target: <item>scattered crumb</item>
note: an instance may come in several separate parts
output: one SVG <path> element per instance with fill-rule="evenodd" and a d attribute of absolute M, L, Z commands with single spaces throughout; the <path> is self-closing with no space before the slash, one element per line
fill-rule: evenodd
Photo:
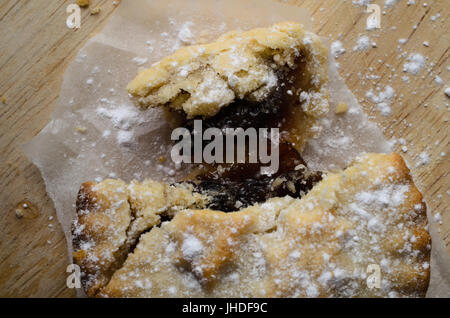
<path fill-rule="evenodd" d="M 160 163 L 164 163 L 166 161 L 166 157 L 164 156 L 160 156 L 158 159 L 158 160 Z"/>
<path fill-rule="evenodd" d="M 429 42 L 428 41 L 424 41 L 423 44 L 425 47 L 429 47 Z"/>
<path fill-rule="evenodd" d="M 4 104 L 6 104 L 6 98 L 5 97 L 0 95 L 0 101 Z"/>
<path fill-rule="evenodd" d="M 79 5 L 81 7 L 88 7 L 90 3 L 90 0 L 76 0 L 77 5 Z"/>
<path fill-rule="evenodd" d="M 23 214 L 21 210 L 17 209 L 16 208 L 15 213 L 16 217 L 19 219 L 23 218 Z"/>
<path fill-rule="evenodd" d="M 101 9 L 101 7 L 99 6 L 94 7 L 96 8 L 91 9 L 91 15 L 96 15 L 100 13 Z"/>
<path fill-rule="evenodd" d="M 348 109 L 348 105 L 346 103 L 342 102 L 341 102 L 336 106 L 335 113 L 337 114 L 341 114 L 346 113 Z"/>
<path fill-rule="evenodd" d="M 77 126 L 76 129 L 76 131 L 83 134 L 87 132 L 87 128 L 82 126 Z"/>
<path fill-rule="evenodd" d="M 17 204 L 14 210 L 15 216 L 19 219 L 25 218 L 26 219 L 33 219 L 39 216 L 39 212 L 36 206 L 26 199 L 25 199 L 23 200 Z"/>

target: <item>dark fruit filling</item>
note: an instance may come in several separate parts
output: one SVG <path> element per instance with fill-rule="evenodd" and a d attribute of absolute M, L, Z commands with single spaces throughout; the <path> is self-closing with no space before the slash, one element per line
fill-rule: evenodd
<path fill-rule="evenodd" d="M 240 99 L 221 109 L 215 116 L 204 119 L 200 118 L 188 119 L 183 119 L 183 126 L 193 133 L 195 119 L 202 119 L 202 129 L 219 128 L 224 132 L 226 128 L 253 128 L 257 129 L 262 128 L 280 128 L 279 161 L 279 171 L 270 176 L 260 174 L 261 163 L 223 164 L 206 165 L 200 169 L 192 182 L 195 186 L 196 191 L 207 194 L 212 198 L 208 208 L 227 212 L 234 211 L 254 204 L 264 202 L 271 197 L 282 197 L 288 195 L 292 197 L 299 198 L 308 192 L 322 177 L 322 172 L 313 172 L 309 170 L 297 150 L 286 141 L 285 137 L 289 134 L 285 126 L 286 120 L 294 112 L 301 111 L 297 91 L 307 80 L 302 72 L 304 60 L 301 56 L 296 62 L 297 67 L 293 69 L 285 67 L 277 71 L 278 85 L 266 99 L 260 102 L 256 102 Z M 268 140 L 268 147 L 270 153 L 270 140 Z"/>
<path fill-rule="evenodd" d="M 206 173 L 200 174 L 194 182 L 196 191 L 207 194 L 212 198 L 207 208 L 228 212 L 235 211 L 255 204 L 264 202 L 270 198 L 277 197 L 283 197 L 287 195 L 296 198 L 300 198 L 304 195 L 318 182 L 322 179 L 322 173 L 310 171 L 296 150 L 287 144 L 282 144 L 280 147 L 280 168 L 276 174 L 269 176 L 260 174 L 259 164 L 236 164 L 225 169 L 221 170 L 214 170 Z"/>

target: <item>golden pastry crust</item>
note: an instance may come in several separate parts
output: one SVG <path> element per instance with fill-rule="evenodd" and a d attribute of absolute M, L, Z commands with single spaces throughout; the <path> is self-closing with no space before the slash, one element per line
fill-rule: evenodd
<path fill-rule="evenodd" d="M 73 255 L 74 262 L 80 266 L 84 275 L 82 278 L 83 286 L 88 296 L 95 296 L 99 289 L 106 285 L 112 275 L 123 263 L 131 249 L 141 234 L 160 223 L 162 215 L 174 215 L 178 210 L 195 207 L 200 208 L 204 207 L 209 198 L 198 193 L 193 193 L 192 186 L 187 184 L 174 186 L 148 180 L 141 183 L 133 180 L 128 186 L 124 181 L 107 179 L 99 183 L 89 182 L 83 184 L 79 191 L 76 205 L 77 215 L 72 228 L 74 250 Z"/>
<path fill-rule="evenodd" d="M 327 50 L 317 35 L 304 31 L 300 24 L 291 22 L 283 22 L 268 28 L 259 28 L 244 32 L 234 31 L 225 34 L 213 43 L 185 47 L 178 50 L 173 54 L 156 63 L 150 68 L 141 72 L 137 76 L 127 87 L 129 93 L 136 97 L 140 105 L 144 107 L 168 106 L 173 109 L 185 111 L 189 119 L 196 116 L 210 117 L 218 113 L 220 109 L 239 99 L 262 101 L 280 84 L 276 71 L 283 67 L 294 68 L 300 59 L 303 65 L 301 86 L 295 93 L 302 104 L 302 109 L 308 116 L 319 117 L 328 111 L 327 68 Z"/>
<path fill-rule="evenodd" d="M 110 297 L 393 297 L 421 297 L 425 295 L 429 283 L 430 239 L 427 229 L 426 207 L 401 156 L 394 154 L 368 154 L 360 157 L 348 168 L 340 172 L 330 173 L 305 196 L 301 200 L 288 197 L 271 199 L 264 203 L 252 206 L 237 212 L 227 213 L 205 209 L 188 209 L 178 212 L 170 222 L 165 222 L 142 235 L 134 251 L 130 253 L 120 269 L 115 272 L 107 285 L 98 291 L 97 296 Z M 366 269 L 372 264 L 379 266 L 381 275 L 380 288 L 369 288 L 366 280 L 370 274 Z"/>

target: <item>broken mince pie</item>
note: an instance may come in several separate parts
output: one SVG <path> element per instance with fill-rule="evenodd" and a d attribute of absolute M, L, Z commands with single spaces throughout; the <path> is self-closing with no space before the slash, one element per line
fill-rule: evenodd
<path fill-rule="evenodd" d="M 192 128 L 192 121 L 200 117 L 208 127 L 280 127 L 280 168 L 274 175 L 261 175 L 258 164 L 214 165 L 198 170 L 186 180 L 171 185 L 149 180 L 127 184 L 120 180 L 106 180 L 99 183 L 87 182 L 80 189 L 77 202 L 77 215 L 73 227 L 74 261 L 81 266 L 83 287 L 90 297 L 423 297 L 429 283 L 430 237 L 427 231 L 426 207 L 402 158 L 396 154 L 367 154 L 357 158 L 346 170 L 327 173 L 310 171 L 299 154 L 306 139 L 319 133 L 316 122 L 328 109 L 326 50 L 317 35 L 303 31 L 299 24 L 285 22 L 269 28 L 227 33 L 214 43 L 183 48 L 139 74 L 127 87 L 142 107 L 164 106 L 170 120 L 175 118 L 185 127 Z"/>

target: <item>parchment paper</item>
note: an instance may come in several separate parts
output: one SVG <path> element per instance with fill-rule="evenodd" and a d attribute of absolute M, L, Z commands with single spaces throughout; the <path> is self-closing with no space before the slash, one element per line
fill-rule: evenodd
<path fill-rule="evenodd" d="M 49 124 L 32 140 L 24 146 L 25 153 L 40 170 L 45 181 L 47 191 L 54 202 L 58 218 L 63 228 L 68 244 L 69 256 L 72 252 L 70 228 L 76 210 L 74 205 L 78 189 L 83 182 L 91 180 L 99 181 L 109 177 L 126 180 L 151 178 L 157 180 L 172 182 L 181 179 L 187 171 L 175 167 L 169 159 L 162 163 L 158 160 L 163 155 L 170 158 L 170 129 L 159 109 L 139 110 L 134 106 L 125 89 L 128 82 L 133 79 L 139 69 L 150 65 L 184 45 L 192 44 L 195 39 L 211 40 L 228 30 L 266 26 L 286 20 L 298 21 L 311 31 L 311 20 L 306 11 L 300 8 L 276 3 L 266 0 L 124 0 L 100 34 L 90 39 L 66 70 L 58 102 Z M 330 69 L 331 111 L 323 121 L 323 132 L 320 137 L 309 142 L 303 155 L 311 168 L 327 170 L 345 167 L 355 155 L 365 152 L 391 152 L 390 144 L 383 136 L 380 129 L 368 120 L 357 101 L 338 74 L 334 61 L 330 56 Z M 449 260 L 442 241 L 431 226 L 433 242 L 432 257 L 432 280 L 427 296 L 449 296 Z M 335 115 L 333 110 L 336 104 L 342 101 L 350 106 L 346 115 Z"/>

